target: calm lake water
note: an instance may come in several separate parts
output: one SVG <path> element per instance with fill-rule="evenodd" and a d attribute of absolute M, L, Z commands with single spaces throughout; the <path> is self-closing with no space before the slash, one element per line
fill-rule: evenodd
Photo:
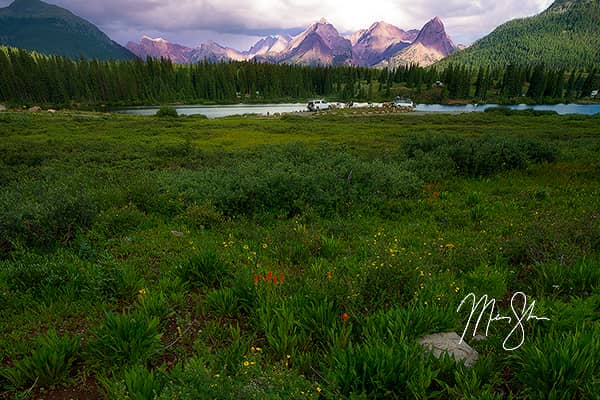
<path fill-rule="evenodd" d="M 248 104 L 228 105 L 214 105 L 210 106 L 202 105 L 189 105 L 176 107 L 178 113 L 184 115 L 204 114 L 209 118 L 217 118 L 235 115 L 252 114 L 259 114 L 293 112 L 306 111 L 306 103 L 294 103 L 292 104 L 268 104 L 252 105 Z M 533 109 L 536 110 L 548 110 L 555 111 L 559 114 L 577 114 L 592 115 L 600 112 L 600 104 L 589 105 L 571 104 L 559 104 L 555 105 L 520 105 L 506 106 L 512 109 L 519 110 Z M 481 112 L 490 107 L 499 107 L 495 104 L 477 105 L 458 105 L 418 104 L 415 110 L 421 112 L 444 113 Z M 159 107 L 137 107 L 117 110 L 115 111 L 119 113 L 141 115 L 154 115 Z"/>

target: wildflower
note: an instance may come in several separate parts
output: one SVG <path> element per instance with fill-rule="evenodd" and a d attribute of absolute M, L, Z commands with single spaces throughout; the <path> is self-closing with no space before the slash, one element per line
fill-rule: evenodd
<path fill-rule="evenodd" d="M 316 389 L 319 394 L 322 390 L 318 385 Z"/>
<path fill-rule="evenodd" d="M 272 271 L 268 271 L 266 277 L 266 281 L 268 282 L 272 281 Z"/>
<path fill-rule="evenodd" d="M 332 278 L 333 274 L 330 270 L 328 273 L 327 271 L 327 277 L 330 281 Z"/>
<path fill-rule="evenodd" d="M 263 243 L 262 246 L 263 249 L 266 249 L 268 247 L 267 243 Z"/>
<path fill-rule="evenodd" d="M 249 250 L 249 246 L 246 244 L 244 245 L 243 246 L 244 251 L 245 250 Z"/>
<path fill-rule="evenodd" d="M 177 331 L 179 335 L 179 337 L 180 337 L 184 336 L 182 335 L 182 331 L 180 326 L 178 326 L 177 329 Z"/>
<path fill-rule="evenodd" d="M 347 321 L 349 319 L 349 315 L 345 312 L 344 312 L 341 317 L 343 321 Z"/>
<path fill-rule="evenodd" d="M 138 293 L 139 297 L 143 297 L 147 292 L 145 288 L 140 288 L 142 289 L 139 289 Z"/>
<path fill-rule="evenodd" d="M 286 357 L 288 360 L 291 359 L 291 355 L 288 354 Z"/>
<path fill-rule="evenodd" d="M 284 280 L 284 276 L 283 272 L 280 272 L 279 276 L 279 280 L 280 284 L 283 284 Z"/>
<path fill-rule="evenodd" d="M 248 362 L 247 360 L 243 362 L 244 367 L 248 367 L 250 365 L 249 360 Z"/>
<path fill-rule="evenodd" d="M 254 275 L 254 285 L 257 285 L 260 279 L 261 279 L 261 275 L 255 274 Z"/>
<path fill-rule="evenodd" d="M 447 245 L 446 243 L 446 248 L 451 249 L 453 249 L 455 247 L 452 243 L 448 243 Z"/>
<path fill-rule="evenodd" d="M 455 289 L 454 289 L 457 294 L 460 290 L 460 288 L 459 287 L 455 287 Z"/>

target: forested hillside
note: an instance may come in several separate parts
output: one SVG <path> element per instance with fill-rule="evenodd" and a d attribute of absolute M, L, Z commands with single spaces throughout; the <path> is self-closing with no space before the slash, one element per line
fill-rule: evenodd
<path fill-rule="evenodd" d="M 269 64 L 253 62 L 203 63 L 191 65 L 177 65 L 166 59 L 118 61 L 75 60 L 56 56 L 51 57 L 16 49 L 0 47 L 0 102 L 16 105 L 46 104 L 67 107 L 79 105 L 124 105 L 170 103 L 224 103 L 286 101 L 304 101 L 308 98 L 316 96 L 339 101 L 390 101 L 395 95 L 408 96 L 421 103 L 441 103 L 454 100 L 483 102 L 516 103 L 528 102 L 547 103 L 569 101 L 587 97 L 600 86 L 599 70 L 555 69 L 542 65 L 474 68 L 452 64 L 442 68 L 424 68 L 413 66 L 379 70 L 360 67 L 313 67 Z"/>
<path fill-rule="evenodd" d="M 131 59 L 135 58 L 134 54 L 111 39 L 91 23 L 75 15 L 66 9 L 37 0 L 16 0 L 8 7 L 0 8 L 0 44 L 37 51 L 46 54 L 57 54 L 77 59 L 82 57 L 107 60 L 112 59 Z"/>
<path fill-rule="evenodd" d="M 544 12 L 534 17 L 512 20 L 498 27 L 491 33 L 463 51 L 458 52 L 442 62 L 442 64 L 457 63 L 468 65 L 518 64 L 543 63 L 552 67 L 583 67 L 600 64 L 600 2 L 596 0 L 558 0 Z"/>

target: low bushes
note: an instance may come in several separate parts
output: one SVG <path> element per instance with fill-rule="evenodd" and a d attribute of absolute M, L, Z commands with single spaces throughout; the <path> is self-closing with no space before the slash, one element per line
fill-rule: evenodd
<path fill-rule="evenodd" d="M 553 146 L 547 143 L 542 143 L 532 139 L 494 136 L 479 138 L 464 138 L 441 135 L 432 135 L 430 136 L 413 136 L 408 138 L 405 147 L 405 151 L 409 160 L 425 160 L 433 156 L 438 162 L 443 161 L 440 165 L 439 171 L 427 171 L 427 166 L 423 165 L 430 179 L 434 177 L 440 179 L 447 177 L 447 171 L 455 169 L 458 174 L 469 176 L 488 176 L 507 170 L 524 168 L 529 163 L 538 163 L 555 161 L 558 155 L 558 150 Z M 438 172 L 438 176 L 432 175 Z"/>
<path fill-rule="evenodd" d="M 158 117 L 165 118 L 165 117 L 170 118 L 174 118 L 178 117 L 178 113 L 176 109 L 174 107 L 166 106 L 161 106 L 155 115 Z"/>

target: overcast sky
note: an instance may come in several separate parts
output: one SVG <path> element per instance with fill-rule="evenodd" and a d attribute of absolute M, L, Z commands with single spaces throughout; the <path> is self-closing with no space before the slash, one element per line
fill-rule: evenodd
<path fill-rule="evenodd" d="M 493 30 L 496 26 L 510 19 L 534 15 L 548 7 L 553 0 L 346 0 L 340 1 L 322 0 L 98 0 L 46 0 L 46 2 L 64 7 L 95 24 L 115 41 L 124 44 L 128 41 L 139 41 L 142 35 L 157 37 L 192 47 L 211 39 L 224 45 L 244 50 L 262 36 L 280 33 L 297 34 L 312 22 L 324 17 L 344 34 L 368 27 L 374 22 L 383 20 L 404 29 L 420 28 L 431 18 L 438 16 L 443 20 L 447 31 L 455 43 L 469 44 Z M 0 0 L 0 8 L 9 5 L 13 0 Z"/>

